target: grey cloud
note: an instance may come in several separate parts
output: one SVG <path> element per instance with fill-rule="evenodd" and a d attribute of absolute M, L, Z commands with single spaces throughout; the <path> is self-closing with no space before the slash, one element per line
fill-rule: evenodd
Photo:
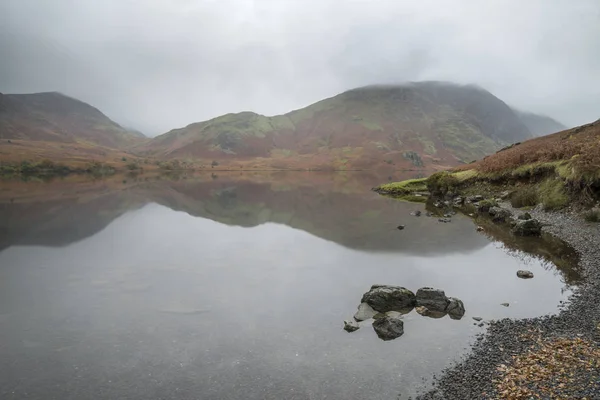
<path fill-rule="evenodd" d="M 566 1 L 518 0 L 397 1 L 295 0 L 144 0 L 5 0 L 0 3 L 0 91 L 9 93 L 57 90 L 93 104 L 119 122 L 154 134 L 229 112 L 250 110 L 265 114 L 282 113 L 360 85 L 421 80 L 443 80 L 478 84 L 520 109 L 547 114 L 570 126 L 599 118 L 600 80 L 600 4 L 595 0 Z"/>

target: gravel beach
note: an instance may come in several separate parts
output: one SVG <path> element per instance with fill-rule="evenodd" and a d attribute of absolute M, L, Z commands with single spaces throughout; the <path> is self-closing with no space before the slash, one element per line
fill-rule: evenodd
<path fill-rule="evenodd" d="M 600 399 L 600 360 L 597 356 L 600 342 L 600 224 L 586 222 L 576 214 L 538 211 L 531 211 L 532 216 L 545 224 L 544 231 L 562 239 L 573 247 L 578 254 L 580 271 L 585 281 L 577 288 L 566 307 L 556 315 L 520 320 L 506 319 L 492 322 L 486 333 L 478 337 L 470 353 L 445 371 L 434 384 L 433 389 L 416 397 L 421 400 L 519 399 Z M 510 204 L 502 204 L 502 208 L 510 208 Z"/>

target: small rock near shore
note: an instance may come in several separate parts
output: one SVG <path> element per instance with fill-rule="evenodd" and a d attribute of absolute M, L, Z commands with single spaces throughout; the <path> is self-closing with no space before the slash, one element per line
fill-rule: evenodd
<path fill-rule="evenodd" d="M 403 323 L 402 319 L 397 316 L 384 315 L 386 316 L 378 319 L 373 322 L 373 327 L 376 333 L 381 340 L 387 341 L 395 339 L 401 336 L 404 332 L 403 327 L 404 323 Z"/>
<path fill-rule="evenodd" d="M 404 230 L 405 226 L 404 225 L 400 225 L 396 227 L 398 228 L 396 229 L 400 230 Z"/>
<path fill-rule="evenodd" d="M 417 217 L 421 216 L 421 211 L 417 210 L 418 211 L 411 212 L 412 217 L 413 216 L 417 216 Z"/>
<path fill-rule="evenodd" d="M 477 226 L 476 230 L 477 232 L 481 232 L 485 230 L 484 229 L 482 226 Z"/>
<path fill-rule="evenodd" d="M 540 222 L 535 219 L 531 219 L 527 220 L 521 220 L 517 221 L 512 229 L 513 234 L 520 236 L 537 236 L 541 235 L 541 231 L 542 225 Z"/>
<path fill-rule="evenodd" d="M 509 210 L 498 207 L 491 207 L 488 212 L 494 222 L 504 222 L 509 218 L 513 215 L 512 214 Z"/>
<path fill-rule="evenodd" d="M 472 317 L 473 320 L 478 321 L 476 322 L 482 321 L 483 318 L 479 317 L 475 316 L 477 317 Z"/>
<path fill-rule="evenodd" d="M 449 218 L 439 218 L 438 221 L 443 223 L 447 223 L 451 222 L 451 219 Z"/>
<path fill-rule="evenodd" d="M 531 271 L 525 270 L 520 270 L 518 271 L 517 272 L 517 277 L 524 279 L 530 279 L 534 277 L 534 275 Z"/>
<path fill-rule="evenodd" d="M 355 320 L 345 320 L 344 323 L 344 330 L 348 332 L 353 332 L 359 329 L 360 328 L 358 324 Z"/>

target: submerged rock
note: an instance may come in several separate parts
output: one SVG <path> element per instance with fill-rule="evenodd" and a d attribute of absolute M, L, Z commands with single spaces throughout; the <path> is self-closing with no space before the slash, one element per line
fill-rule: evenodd
<path fill-rule="evenodd" d="M 355 320 L 345 320 L 344 323 L 344 330 L 346 330 L 348 332 L 353 332 L 359 329 L 360 328 L 358 324 Z"/>
<path fill-rule="evenodd" d="M 402 230 L 406 227 L 404 225 L 400 225 L 398 226 L 397 227 L 398 230 Z"/>
<path fill-rule="evenodd" d="M 396 311 L 400 311 L 405 309 L 414 307 L 416 302 L 415 295 L 413 292 L 403 287 L 383 285 L 373 285 L 370 290 L 363 295 L 361 302 L 366 303 L 375 310 L 379 312 Z"/>
<path fill-rule="evenodd" d="M 403 328 L 404 324 L 402 320 L 399 316 L 394 316 L 386 315 L 382 318 L 376 319 L 373 323 L 373 327 L 375 331 L 379 338 L 385 341 L 391 340 L 395 339 L 399 337 L 404 333 Z"/>
<path fill-rule="evenodd" d="M 517 272 L 517 277 L 524 279 L 530 279 L 534 277 L 534 275 L 531 271 L 525 270 L 520 270 L 518 271 Z"/>
<path fill-rule="evenodd" d="M 447 223 L 451 222 L 451 219 L 449 218 L 439 218 L 438 221 L 443 223 Z"/>
<path fill-rule="evenodd" d="M 417 217 L 421 216 L 421 211 L 417 210 L 418 211 L 411 212 L 412 217 L 413 216 L 417 216 Z"/>
<path fill-rule="evenodd" d="M 505 307 L 509 307 L 511 305 L 508 303 L 501 303 L 501 305 Z"/>
<path fill-rule="evenodd" d="M 541 231 L 542 225 L 538 220 L 534 219 L 527 220 L 521 220 L 517 221 L 512 229 L 513 233 L 518 236 L 537 236 L 541 235 Z"/>
<path fill-rule="evenodd" d="M 358 309 L 353 318 L 357 321 L 363 321 L 372 318 L 378 312 L 372 308 L 369 304 L 365 303 L 361 303 L 358 307 Z"/>
<path fill-rule="evenodd" d="M 460 320 L 464 316 L 465 312 L 465 308 L 463 302 L 459 299 L 451 297 L 447 299 L 449 302 L 447 306 L 445 312 L 449 315 L 451 319 Z"/>
<path fill-rule="evenodd" d="M 472 317 L 473 320 L 478 321 L 476 322 L 482 321 L 483 318 L 475 316 L 476 317 Z"/>
<path fill-rule="evenodd" d="M 449 301 L 445 294 L 443 290 L 426 287 L 418 289 L 415 297 L 416 299 L 416 306 L 421 307 L 425 307 L 431 311 L 445 312 L 448 305 Z"/>

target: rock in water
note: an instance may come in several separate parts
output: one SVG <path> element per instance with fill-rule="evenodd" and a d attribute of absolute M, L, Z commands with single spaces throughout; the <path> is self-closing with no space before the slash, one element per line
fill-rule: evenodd
<path fill-rule="evenodd" d="M 534 219 L 527 220 L 519 220 L 514 226 L 512 230 L 513 233 L 518 236 L 538 236 L 541 234 L 541 230 L 542 226 L 540 222 Z"/>
<path fill-rule="evenodd" d="M 427 287 L 418 289 L 416 296 L 416 305 L 426 307 L 429 311 L 445 312 L 448 305 L 449 301 L 445 294 L 443 290 Z"/>
<path fill-rule="evenodd" d="M 396 228 L 399 230 L 402 230 L 406 227 L 404 225 L 400 225 Z"/>
<path fill-rule="evenodd" d="M 534 277 L 534 275 L 531 271 L 523 270 L 519 270 L 518 272 L 517 270 L 517 275 L 519 278 L 526 279 L 530 279 Z"/>
<path fill-rule="evenodd" d="M 396 316 L 385 315 L 383 318 L 378 319 L 373 322 L 373 327 L 375 331 L 379 338 L 385 341 L 391 340 L 395 339 L 399 337 L 403 334 L 403 320 Z"/>
<path fill-rule="evenodd" d="M 406 288 L 397 286 L 377 285 L 373 285 L 370 290 L 363 295 L 361 302 L 366 303 L 378 312 L 399 311 L 414 307 L 416 302 L 414 293 Z"/>
<path fill-rule="evenodd" d="M 501 305 L 505 307 L 509 307 L 511 305 L 508 303 L 501 303 Z"/>
<path fill-rule="evenodd" d="M 344 323 L 344 330 L 346 330 L 348 332 L 353 332 L 359 329 L 359 327 L 358 323 L 354 320 L 345 320 Z"/>
<path fill-rule="evenodd" d="M 421 211 L 417 210 L 418 211 L 411 212 L 411 215 L 419 217 L 420 215 L 421 217 Z"/>
<path fill-rule="evenodd" d="M 459 299 L 451 297 L 447 299 L 449 302 L 445 311 L 449 314 L 450 318 L 456 320 L 460 320 L 464 316 L 465 312 L 465 308 L 463 302 Z"/>
<path fill-rule="evenodd" d="M 508 210 L 498 207 L 491 207 L 488 212 L 494 222 L 504 222 L 513 215 L 512 214 L 509 210 Z"/>
<path fill-rule="evenodd" d="M 484 228 L 480 226 L 478 226 L 476 230 L 478 231 L 476 232 L 480 232 L 484 231 Z"/>
<path fill-rule="evenodd" d="M 417 311 L 418 315 L 419 314 L 426 317 L 437 319 L 444 317 L 446 314 L 445 312 L 437 311 L 433 311 L 423 306 L 419 306 L 414 309 Z"/>
<path fill-rule="evenodd" d="M 363 321 L 372 318 L 378 312 L 372 308 L 369 304 L 365 303 L 361 303 L 358 307 L 358 311 L 355 313 L 354 318 L 357 321 Z"/>

